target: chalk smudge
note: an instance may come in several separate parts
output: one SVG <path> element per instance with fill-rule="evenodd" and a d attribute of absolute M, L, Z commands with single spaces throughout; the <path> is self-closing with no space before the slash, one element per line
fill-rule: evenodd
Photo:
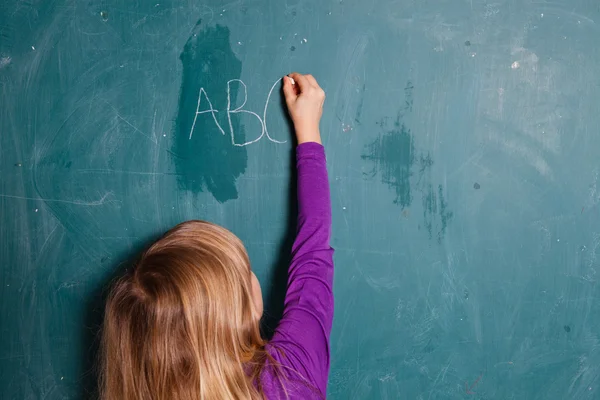
<path fill-rule="evenodd" d="M 361 119 L 364 103 L 364 98 L 366 86 L 363 84 L 362 88 L 360 92 L 361 92 L 360 100 L 356 110 L 356 113 L 354 121 L 358 124 L 361 124 Z"/>
<path fill-rule="evenodd" d="M 3 56 L 1 57 L 0 58 L 0 69 L 1 69 L 7 66 L 11 63 L 12 60 L 11 57 L 7 56 Z"/>
<path fill-rule="evenodd" d="M 387 129 L 387 122 L 384 118 L 379 125 L 386 131 L 382 134 L 373 142 L 367 146 L 366 154 L 362 155 L 362 159 L 375 162 L 375 173 L 380 172 L 382 182 L 387 184 L 395 193 L 396 197 L 393 203 L 401 205 L 403 209 L 410 206 L 412 200 L 411 193 L 410 177 L 412 173 L 411 170 L 415 160 L 414 153 L 414 145 L 410 130 L 401 122 L 401 114 L 399 113 L 391 129 Z"/>
<path fill-rule="evenodd" d="M 442 185 L 438 185 L 437 190 L 429 183 L 424 189 L 422 198 L 423 206 L 423 210 L 424 224 L 428 232 L 429 238 L 432 240 L 435 227 L 436 238 L 440 243 L 446 231 L 448 223 L 453 216 L 452 212 L 448 210 L 448 205 L 445 199 L 444 193 Z M 437 216 L 439 216 L 439 221 L 437 220 Z"/>
<path fill-rule="evenodd" d="M 384 131 L 377 139 L 366 147 L 366 154 L 361 155 L 363 160 L 369 160 L 375 163 L 373 176 L 379 172 L 383 183 L 387 184 L 395 192 L 396 196 L 394 203 L 400 205 L 404 208 L 409 207 L 412 201 L 410 179 L 415 158 L 415 150 L 411 132 L 403 121 L 404 117 L 413 110 L 413 91 L 414 87 L 411 81 L 408 81 L 404 91 L 405 100 L 404 105 L 398 112 L 392 128 L 388 129 L 388 118 L 382 119 L 378 124 Z"/>
<path fill-rule="evenodd" d="M 211 113 L 200 114 L 194 124 L 200 92 L 203 88 L 202 99 L 209 96 L 213 109 L 221 111 L 213 113 L 221 127 L 230 126 L 235 133 L 237 142 L 245 143 L 245 130 L 240 124 L 240 114 L 231 114 L 231 126 L 227 118 L 227 82 L 233 79 L 239 79 L 241 75 L 241 62 L 231 50 L 229 29 L 222 26 L 200 28 L 199 20 L 180 55 L 183 71 L 177 115 L 175 123 L 175 137 L 172 152 L 180 187 L 195 194 L 207 190 L 220 202 L 238 198 L 236 179 L 245 172 L 247 165 L 247 152 L 245 147 L 233 146 L 231 136 L 222 133 Z M 231 104 L 236 104 L 237 91 L 231 91 Z M 195 129 L 191 138 L 190 131 L 193 124 Z M 203 102 L 202 109 L 208 108 L 207 102 Z"/>
<path fill-rule="evenodd" d="M 430 239 L 436 238 L 439 243 L 445 234 L 449 222 L 454 214 L 449 210 L 443 186 L 434 184 L 432 178 L 432 168 L 434 163 L 430 154 L 416 151 L 412 132 L 406 121 L 413 109 L 413 93 L 414 87 L 411 81 L 408 81 L 404 91 L 404 105 L 400 108 L 391 128 L 388 118 L 384 118 L 378 124 L 383 131 L 376 140 L 366 146 L 362 159 L 371 161 L 375 164 L 371 176 L 381 175 L 381 182 L 386 184 L 395 192 L 394 204 L 400 205 L 403 210 L 402 214 L 405 218 L 408 214 L 407 209 L 413 201 L 413 190 L 421 194 L 421 204 L 423 208 L 423 223 Z"/>

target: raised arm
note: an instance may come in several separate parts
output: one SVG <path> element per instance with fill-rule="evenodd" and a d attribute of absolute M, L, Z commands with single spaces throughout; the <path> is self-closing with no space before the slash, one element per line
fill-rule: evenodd
<path fill-rule="evenodd" d="M 324 397 L 326 391 L 330 360 L 329 340 L 333 317 L 333 251 L 330 246 L 331 220 L 331 210 L 329 186 L 324 149 L 320 142 L 319 125 L 324 97 L 324 93 L 312 76 L 293 74 L 284 78 L 284 91 L 289 111 L 294 123 L 299 144 L 297 148 L 298 192 L 298 224 L 297 236 L 293 246 L 283 317 L 275 333 L 272 343 L 284 349 L 286 357 L 283 361 L 294 371 L 289 376 L 294 379 L 294 372 L 299 374 Z"/>

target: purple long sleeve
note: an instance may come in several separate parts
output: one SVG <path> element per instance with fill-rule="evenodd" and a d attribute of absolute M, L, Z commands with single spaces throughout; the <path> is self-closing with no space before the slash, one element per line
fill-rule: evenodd
<path fill-rule="evenodd" d="M 330 362 L 329 339 L 332 326 L 334 305 L 332 289 L 333 281 L 333 250 L 330 246 L 331 220 L 331 206 L 325 154 L 323 146 L 316 143 L 307 143 L 297 146 L 298 196 L 298 229 L 292 252 L 292 259 L 289 269 L 289 277 L 283 317 L 269 346 L 270 353 L 280 364 L 285 377 L 284 383 L 290 398 L 325 398 Z M 282 393 L 276 386 L 266 381 L 265 389 L 268 398 L 280 398 Z M 268 375 L 267 381 L 272 381 L 273 377 Z"/>

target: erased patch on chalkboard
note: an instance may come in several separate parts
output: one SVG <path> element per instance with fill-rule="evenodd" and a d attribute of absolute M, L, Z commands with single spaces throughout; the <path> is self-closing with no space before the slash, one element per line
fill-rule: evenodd
<path fill-rule="evenodd" d="M 375 170 L 380 173 L 382 182 L 388 185 L 395 193 L 395 198 L 394 203 L 400 205 L 404 208 L 410 206 L 412 200 L 411 193 L 410 177 L 412 174 L 412 168 L 415 160 L 414 153 L 414 147 L 411 133 L 400 120 L 399 114 L 391 129 L 386 129 L 387 122 L 384 119 L 380 124 L 386 131 L 382 134 L 373 142 L 368 145 L 365 154 L 361 155 L 364 160 L 369 160 L 375 162 Z"/>
<path fill-rule="evenodd" d="M 362 159 L 371 161 L 375 163 L 373 175 L 380 174 L 383 183 L 387 184 L 396 194 L 394 203 L 400 205 L 403 209 L 411 205 L 412 200 L 410 179 L 415 158 L 415 152 L 412 135 L 410 130 L 403 121 L 405 116 L 412 112 L 413 102 L 413 91 L 414 87 L 411 81 L 408 81 L 404 89 L 405 99 L 403 106 L 399 110 L 392 126 L 389 126 L 389 118 L 383 118 L 378 124 L 384 132 L 376 140 L 366 146 Z"/>
<path fill-rule="evenodd" d="M 231 91 L 228 99 L 228 81 L 240 78 L 242 63 L 235 55 L 230 44 L 230 30 L 222 26 L 200 28 L 201 21 L 198 21 L 180 56 L 183 70 L 175 129 L 175 136 L 171 153 L 178 177 L 178 183 L 181 188 L 196 194 L 206 190 L 210 192 L 218 202 L 224 202 L 238 197 L 236 182 L 238 177 L 245 172 L 247 165 L 247 152 L 244 146 L 234 146 L 230 132 L 235 132 L 236 141 L 245 142 L 245 131 L 240 122 L 240 114 L 229 114 L 225 111 L 229 100 L 232 104 L 236 104 L 237 91 Z"/>
<path fill-rule="evenodd" d="M 380 176 L 382 182 L 388 185 L 395 195 L 394 203 L 402 206 L 404 218 L 408 215 L 407 209 L 411 206 L 415 193 L 420 194 L 423 211 L 423 224 L 426 229 L 430 239 L 436 238 L 439 243 L 444 236 L 449 222 L 454 214 L 449 210 L 444 187 L 440 184 L 435 184 L 432 179 L 432 167 L 434 163 L 430 153 L 416 151 L 412 132 L 407 121 L 413 109 L 413 95 L 414 85 L 408 80 L 404 90 L 404 102 L 397 114 L 393 124 L 389 124 L 390 118 L 384 117 L 378 124 L 382 130 L 377 139 L 367 145 L 361 159 L 375 163 L 371 177 Z"/>
<path fill-rule="evenodd" d="M 422 198 L 424 225 L 427 230 L 430 239 L 435 235 L 439 243 L 442 239 L 445 233 L 449 222 L 453 217 L 453 213 L 448 208 L 448 204 L 445 197 L 443 185 L 439 184 L 436 189 L 431 183 L 428 183 L 422 187 Z"/>

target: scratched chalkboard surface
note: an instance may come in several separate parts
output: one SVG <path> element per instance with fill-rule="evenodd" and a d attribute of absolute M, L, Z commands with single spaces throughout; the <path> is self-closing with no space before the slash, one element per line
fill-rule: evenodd
<path fill-rule="evenodd" d="M 88 399 L 95 391 L 94 361 L 105 284 L 124 270 L 138 251 L 172 225 L 193 218 L 208 219 L 232 229 L 246 244 L 267 299 L 267 333 L 279 314 L 294 218 L 293 144 L 281 97 L 280 77 L 289 71 L 312 72 L 328 94 L 322 126 L 331 183 L 334 225 L 336 311 L 331 343 L 332 362 L 328 398 L 341 399 L 598 399 L 600 387 L 600 8 L 590 0 L 525 1 L 441 0 L 132 1 L 4 0 L 0 5 L 0 392 L 5 399 Z"/>

